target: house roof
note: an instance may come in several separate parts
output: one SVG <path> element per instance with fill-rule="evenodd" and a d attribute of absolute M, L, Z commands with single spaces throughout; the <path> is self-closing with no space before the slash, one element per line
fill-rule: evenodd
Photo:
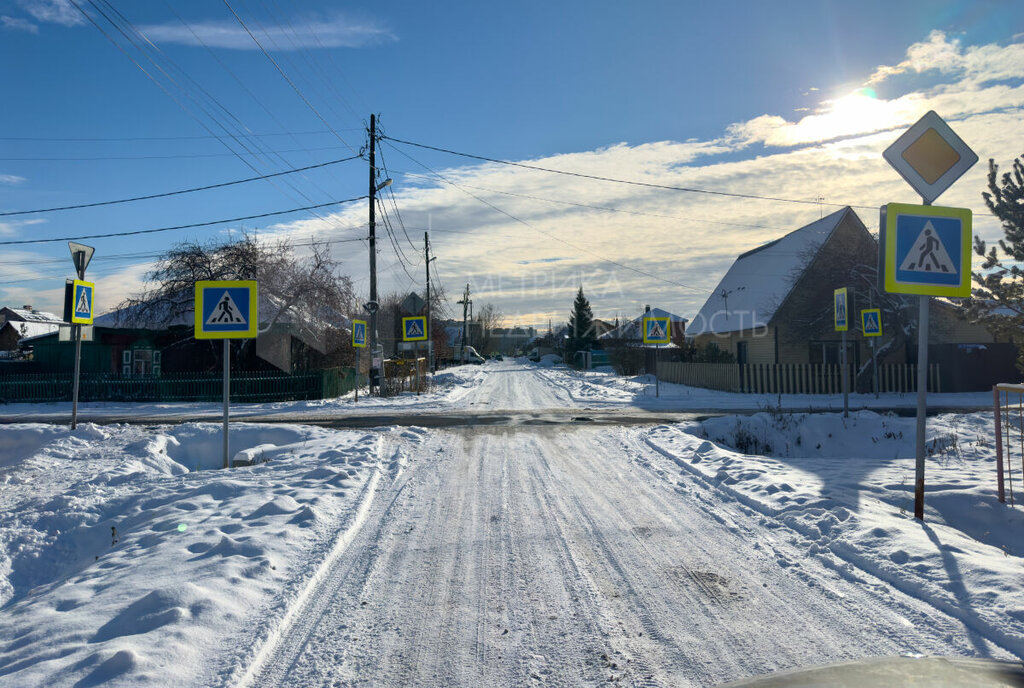
<path fill-rule="evenodd" d="M 709 333 L 724 333 L 766 326 L 817 253 L 848 214 L 856 215 L 850 207 L 845 207 L 827 216 L 738 256 L 693 320 L 686 334 L 693 336 Z"/>
<path fill-rule="evenodd" d="M 645 317 L 656 317 L 663 318 L 668 317 L 671 323 L 687 323 L 688 319 L 659 308 L 653 308 L 648 312 L 642 313 L 632 320 L 624 323 L 617 328 L 611 330 L 599 336 L 599 339 L 634 339 L 638 340 L 642 339 L 642 319 Z"/>
<path fill-rule="evenodd" d="M 8 321 L 24 322 L 29 323 L 48 323 L 54 325 L 58 325 L 64 321 L 62 317 L 52 313 L 30 309 L 6 307 L 1 309 Z"/>
<path fill-rule="evenodd" d="M 55 323 L 35 322 L 9 322 L 5 325 L 13 327 L 23 336 L 19 339 L 19 343 L 24 342 L 25 340 L 54 333 L 59 330 L 59 324 Z"/>

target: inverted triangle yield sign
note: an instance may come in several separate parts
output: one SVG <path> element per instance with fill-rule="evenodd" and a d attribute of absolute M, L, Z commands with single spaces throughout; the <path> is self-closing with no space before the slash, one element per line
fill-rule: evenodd
<path fill-rule="evenodd" d="M 935 229 L 931 221 L 928 220 L 898 269 L 906 271 L 951 274 L 956 274 L 957 270 Z"/>
<path fill-rule="evenodd" d="M 210 314 L 206 321 L 205 325 L 228 324 L 245 324 L 247 321 L 228 291 L 224 291 L 213 310 Z"/>

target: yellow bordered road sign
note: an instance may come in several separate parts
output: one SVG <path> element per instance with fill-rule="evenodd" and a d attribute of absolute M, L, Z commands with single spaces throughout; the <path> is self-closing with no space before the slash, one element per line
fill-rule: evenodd
<path fill-rule="evenodd" d="M 883 267 L 885 292 L 896 293 L 953 297 L 965 297 L 971 295 L 972 213 L 970 209 L 891 203 L 884 207 Z"/>
<path fill-rule="evenodd" d="M 835 331 L 848 331 L 849 327 L 848 289 L 845 287 L 834 290 L 834 321 Z"/>
<path fill-rule="evenodd" d="M 931 203 L 978 161 L 978 156 L 948 125 L 936 112 L 930 110 L 883 152 L 883 156 L 927 203 Z"/>
<path fill-rule="evenodd" d="M 352 346 L 358 348 L 364 348 L 367 346 L 366 339 L 367 322 L 359 320 L 352 320 Z"/>
<path fill-rule="evenodd" d="M 94 317 L 94 305 L 95 287 L 94 283 L 76 279 L 72 281 L 72 303 L 71 322 L 74 324 L 92 324 Z"/>
<path fill-rule="evenodd" d="M 877 308 L 873 309 L 865 309 L 860 311 L 861 316 L 862 332 L 864 336 L 869 337 L 882 336 L 881 319 L 881 310 Z"/>
<path fill-rule="evenodd" d="M 258 333 L 258 291 L 257 282 L 252 280 L 230 280 L 226 281 L 196 281 L 195 286 L 195 339 L 255 338 Z"/>
<path fill-rule="evenodd" d="M 412 317 L 404 317 L 402 320 L 403 341 L 423 341 L 427 340 L 426 323 L 426 316 L 414 316 Z"/>
<path fill-rule="evenodd" d="M 670 342 L 670 321 L 669 317 L 643 317 L 643 343 L 666 344 Z"/>

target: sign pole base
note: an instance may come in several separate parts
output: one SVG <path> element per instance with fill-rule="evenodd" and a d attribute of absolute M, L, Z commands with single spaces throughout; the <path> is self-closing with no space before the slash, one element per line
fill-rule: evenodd
<path fill-rule="evenodd" d="M 842 378 L 842 387 L 844 406 L 843 417 L 848 419 L 849 413 L 849 370 L 847 350 L 847 333 L 845 329 L 842 333 L 842 354 L 841 358 Z"/>
<path fill-rule="evenodd" d="M 75 430 L 77 426 L 78 404 L 79 395 L 80 377 L 81 348 L 82 342 L 82 325 L 74 325 L 75 335 L 75 359 L 74 370 L 71 429 Z"/>
<path fill-rule="evenodd" d="M 230 366 L 230 339 L 223 339 L 223 468 L 229 468 L 229 420 Z"/>
<path fill-rule="evenodd" d="M 919 296 L 918 358 L 917 383 L 916 451 L 915 474 L 915 495 L 914 510 L 915 518 L 923 521 L 924 512 L 925 466 L 926 420 L 928 361 L 929 296 Z"/>

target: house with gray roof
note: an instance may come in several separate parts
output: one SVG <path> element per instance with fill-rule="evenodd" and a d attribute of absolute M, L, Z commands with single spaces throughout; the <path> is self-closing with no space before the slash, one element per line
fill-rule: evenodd
<path fill-rule="evenodd" d="M 740 364 L 839 364 L 843 334 L 834 330 L 833 293 L 836 288 L 848 287 L 850 326 L 847 336 L 847 358 L 857 376 L 870 375 L 871 341 L 860 333 L 860 309 L 881 308 L 883 336 L 877 339 L 880 363 L 903 364 L 916 362 L 916 299 L 884 293 L 877 288 L 878 243 L 854 209 L 844 207 L 781 237 L 739 255 L 688 326 L 687 333 L 699 347 L 712 343 L 734 355 Z M 966 320 L 961 309 L 941 299 L 930 299 L 930 361 L 944 363 L 942 391 L 988 384 L 988 375 L 960 374 L 967 370 L 1001 370 L 990 375 L 1006 375 L 1003 363 L 968 361 L 969 357 L 1008 358 L 1007 344 L 996 345 L 993 335 L 981 325 Z"/>

